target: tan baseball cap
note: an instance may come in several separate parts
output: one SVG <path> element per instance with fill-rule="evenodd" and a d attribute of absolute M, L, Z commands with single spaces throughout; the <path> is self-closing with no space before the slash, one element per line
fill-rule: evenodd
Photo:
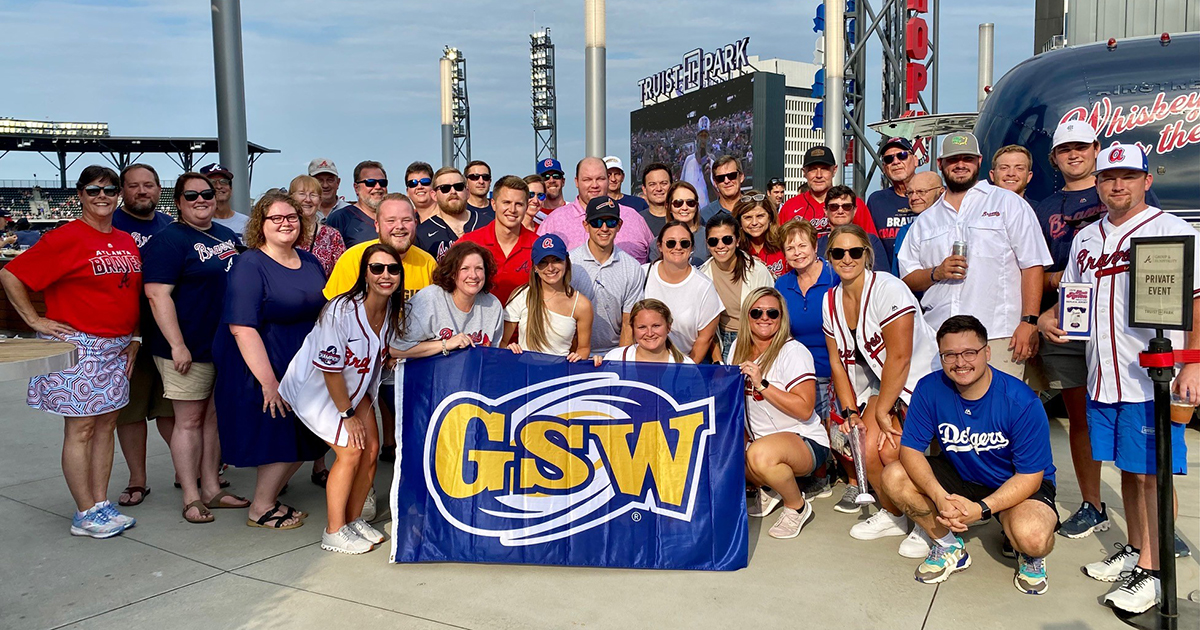
<path fill-rule="evenodd" d="M 961 155 L 968 155 L 978 157 L 982 156 L 977 139 L 972 133 L 966 132 L 949 134 L 943 141 L 941 151 L 938 157 L 943 158 Z"/>
<path fill-rule="evenodd" d="M 308 172 L 309 176 L 314 176 L 321 173 L 329 173 L 335 176 L 339 176 L 335 163 L 331 160 L 324 158 L 318 158 L 311 160 L 308 166 Z"/>

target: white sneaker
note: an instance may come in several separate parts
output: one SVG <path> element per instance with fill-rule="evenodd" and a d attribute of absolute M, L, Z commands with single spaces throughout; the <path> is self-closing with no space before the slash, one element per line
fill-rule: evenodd
<path fill-rule="evenodd" d="M 850 530 L 850 535 L 854 538 L 860 540 L 871 540 L 891 536 L 905 536 L 908 532 L 908 520 L 906 516 L 894 516 L 882 509 L 866 520 L 855 525 Z"/>
<path fill-rule="evenodd" d="M 1104 603 L 1111 607 L 1135 614 L 1144 612 L 1157 605 L 1161 597 L 1161 586 L 1160 579 L 1136 566 L 1133 570 L 1125 574 L 1123 583 L 1104 597 Z"/>
<path fill-rule="evenodd" d="M 358 535 L 348 524 L 333 533 L 323 532 L 321 549 L 353 555 L 359 555 L 370 551 L 375 547 L 372 543 Z"/>
<path fill-rule="evenodd" d="M 804 507 L 799 511 L 785 506 L 778 520 L 770 529 L 768 533 L 771 537 L 779 539 L 788 539 L 795 538 L 800 533 L 803 526 L 813 518 L 813 511 L 810 503 L 806 501 Z"/>
<path fill-rule="evenodd" d="M 364 503 L 363 509 L 360 518 L 366 521 L 371 521 L 376 518 L 377 512 L 376 494 L 374 488 L 371 489 Z"/>
<path fill-rule="evenodd" d="M 1140 557 L 1140 553 L 1127 544 L 1114 543 L 1118 551 L 1104 560 L 1087 564 L 1084 568 L 1084 572 L 1090 577 L 1097 580 L 1107 582 L 1115 582 L 1122 578 L 1122 574 L 1133 570 Z"/>
<path fill-rule="evenodd" d="M 348 525 L 358 536 L 373 544 L 381 544 L 385 539 L 385 535 L 375 529 L 361 517 L 348 524 Z"/>
<path fill-rule="evenodd" d="M 748 507 L 748 516 L 760 518 L 767 516 L 777 508 L 782 502 L 782 498 L 775 491 L 759 488 L 756 504 Z"/>
<path fill-rule="evenodd" d="M 932 547 L 932 542 L 925 530 L 919 525 L 914 524 L 913 530 L 909 534 L 901 543 L 898 550 L 900 556 L 912 559 L 921 559 L 927 556 Z"/>

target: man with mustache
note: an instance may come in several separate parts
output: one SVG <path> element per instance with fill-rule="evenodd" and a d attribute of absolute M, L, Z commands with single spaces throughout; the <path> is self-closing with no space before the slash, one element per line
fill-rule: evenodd
<path fill-rule="evenodd" d="M 778 217 L 781 225 L 796 217 L 804 218 L 812 224 L 819 237 L 828 234 L 831 229 L 825 211 L 828 190 L 833 187 L 834 173 L 837 166 L 836 160 L 831 150 L 823 145 L 808 149 L 803 160 L 803 172 L 807 182 L 808 189 L 787 201 L 779 210 Z M 855 215 L 852 222 L 860 226 L 869 234 L 879 236 L 867 205 L 860 198 L 856 203 Z"/>
<path fill-rule="evenodd" d="M 316 214 L 319 222 L 324 224 L 326 220 L 333 212 L 349 205 L 339 197 L 340 178 L 335 163 L 331 160 L 324 158 L 316 158 L 309 162 L 308 175 L 317 179 L 321 189 L 319 206 Z"/>
<path fill-rule="evenodd" d="M 325 224 L 341 232 L 345 245 L 349 248 L 362 242 L 379 238 L 375 228 L 377 212 L 383 200 L 388 195 L 388 179 L 382 164 L 376 161 L 367 160 L 359 163 L 354 170 L 354 187 L 357 197 L 357 203 L 334 211 L 327 219 Z"/>
<path fill-rule="evenodd" d="M 457 168 L 447 166 L 440 169 L 434 174 L 433 181 L 434 192 L 438 210 L 418 225 L 415 242 L 417 246 L 439 260 L 463 234 L 479 229 L 492 220 L 468 204 L 468 187 L 467 180 Z M 490 188 L 490 174 L 488 184 Z"/>

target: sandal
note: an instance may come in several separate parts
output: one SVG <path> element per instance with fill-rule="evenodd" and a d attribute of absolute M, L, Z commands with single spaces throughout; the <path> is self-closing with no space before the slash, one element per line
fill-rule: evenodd
<path fill-rule="evenodd" d="M 140 505 L 152 490 L 148 487 L 138 486 L 127 486 L 122 492 L 121 494 L 130 496 L 129 501 L 120 500 L 119 498 L 118 505 L 127 507 Z M 136 494 L 142 495 L 136 501 L 132 498 Z"/>
<path fill-rule="evenodd" d="M 244 497 L 238 496 L 223 490 L 222 490 L 211 499 L 204 503 L 205 507 L 212 509 L 243 509 L 248 507 L 252 503 Z M 226 504 L 221 501 L 224 497 L 229 497 L 241 502 L 244 504 L 236 505 Z"/>
<path fill-rule="evenodd" d="M 293 508 L 287 506 L 283 506 L 280 502 L 276 502 L 275 507 L 271 510 L 265 513 L 257 520 L 247 519 L 247 526 L 279 530 L 285 530 L 298 528 L 304 524 L 302 519 Z M 285 524 L 285 522 L 293 518 L 297 519 L 291 524 Z"/>
<path fill-rule="evenodd" d="M 230 488 L 231 483 L 222 477 L 219 480 L 219 486 L 221 489 Z M 176 489 L 181 489 L 181 484 L 177 481 L 173 484 Z M 197 482 L 197 487 L 199 487 L 201 481 L 198 477 Z"/>
<path fill-rule="evenodd" d="M 197 524 L 206 523 L 210 523 L 216 520 L 214 516 L 200 500 L 196 500 L 184 506 L 182 513 L 183 518 L 190 523 Z M 188 511 L 193 508 L 197 508 L 199 516 L 195 518 L 188 517 Z"/>
<path fill-rule="evenodd" d="M 313 471 L 310 476 L 312 483 L 322 488 L 326 487 L 327 482 L 329 475 L 329 469 L 318 471 Z"/>

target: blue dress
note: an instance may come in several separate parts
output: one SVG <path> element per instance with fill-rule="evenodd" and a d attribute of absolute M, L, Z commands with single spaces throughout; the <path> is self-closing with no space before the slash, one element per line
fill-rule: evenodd
<path fill-rule="evenodd" d="M 281 380 L 291 361 L 314 326 L 326 301 L 322 293 L 326 279 L 319 261 L 308 252 L 298 251 L 301 261 L 300 269 L 287 269 L 260 250 L 250 250 L 239 256 L 229 275 L 223 314 L 213 348 L 216 369 L 215 400 L 223 460 L 237 467 L 253 467 L 272 463 L 310 461 L 324 455 L 329 447 L 313 434 L 290 412 L 281 418 L 262 411 L 263 399 L 261 385 L 247 366 L 229 328 L 229 324 L 253 327 L 259 332 L 276 378 Z"/>

